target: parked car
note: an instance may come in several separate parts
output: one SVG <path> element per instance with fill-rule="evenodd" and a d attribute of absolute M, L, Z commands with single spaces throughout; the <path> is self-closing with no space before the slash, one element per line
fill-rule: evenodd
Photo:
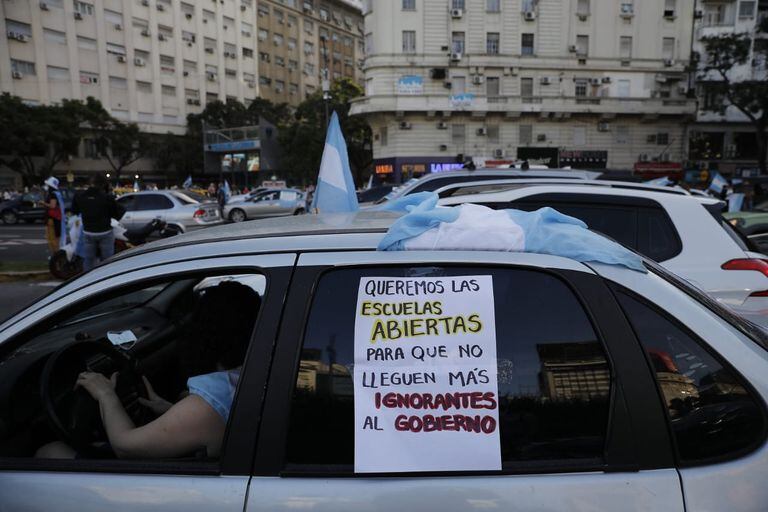
<path fill-rule="evenodd" d="M 268 187 L 257 187 L 246 194 L 242 194 L 232 195 L 229 199 L 230 202 L 236 202 L 246 200 L 252 198 L 257 195 L 265 191 L 270 190 Z"/>
<path fill-rule="evenodd" d="M 18 196 L 12 199 L 0 202 L 0 218 L 4 224 L 16 224 L 20 221 L 31 223 L 45 220 L 46 209 L 40 204 L 45 198 L 44 192 L 30 192 Z M 69 189 L 60 190 L 64 200 L 66 211 L 71 207 L 73 197 L 75 192 Z"/>
<path fill-rule="evenodd" d="M 357 192 L 357 199 L 360 206 L 371 205 L 380 200 L 392 192 L 394 187 L 393 185 L 380 185 L 369 189 L 363 190 Z"/>
<path fill-rule="evenodd" d="M 241 222 L 249 220 L 280 216 L 299 215 L 306 211 L 306 200 L 303 192 L 295 189 L 275 189 L 262 192 L 246 200 L 227 203 L 224 208 L 224 218 L 234 222 Z"/>
<path fill-rule="evenodd" d="M 132 250 L 65 284 L 0 325 L 0 492 L 5 510 L 51 510 L 256 511 L 300 509 L 347 511 L 382 510 L 436 510 L 448 512 L 490 508 L 509 511 L 552 510 L 703 512 L 713 510 L 735 512 L 759 510 L 768 500 L 767 402 L 768 398 L 768 356 L 765 333 L 648 260 L 647 274 L 609 265 L 584 264 L 558 256 L 503 252 L 378 252 L 374 250 L 397 215 L 364 211 L 352 216 L 306 216 L 201 230 Z M 483 331 L 495 340 L 489 358 L 497 391 L 486 397 L 499 414 L 494 438 L 469 431 L 405 433 L 435 449 L 423 457 L 442 469 L 426 473 L 409 472 L 413 459 L 406 450 L 393 450 L 391 471 L 369 474 L 354 471 L 368 451 L 355 451 L 355 439 L 365 425 L 355 417 L 361 372 L 354 339 L 361 280 L 438 280 L 471 284 L 476 275 L 493 284 L 493 293 L 482 296 L 496 314 Z M 185 387 L 185 373 L 180 369 L 200 293 L 222 281 L 242 283 L 261 297 L 249 349 L 243 363 L 220 457 L 197 452 L 183 458 L 133 459 L 87 457 L 54 460 L 31 457 L 40 444 L 60 437 L 87 445 L 104 437 L 98 406 L 72 384 L 85 368 L 108 375 L 118 367 L 131 372 L 120 395 L 131 407 L 143 392 L 141 375 L 146 376 L 159 396 L 172 397 Z M 477 456 L 498 459 L 498 469 L 460 471 L 467 443 L 491 439 L 499 447 Z M 418 337 L 377 343 L 382 358 L 417 344 L 429 347 L 436 367 L 441 368 L 441 337 L 428 344 Z M 137 339 L 117 348 L 107 339 L 129 332 Z M 400 428 L 411 428 L 427 410 L 400 408 L 415 419 Z M 378 422 L 376 433 L 393 432 L 392 425 Z M 477 365 L 469 359 L 455 371 L 473 370 Z M 434 414 L 461 414 L 461 397 L 455 409 Z M 476 386 L 452 388 L 469 396 Z M 419 395 L 433 388 L 416 384 Z"/>
<path fill-rule="evenodd" d="M 754 206 L 751 211 L 728 212 L 723 215 L 731 224 L 764 251 L 768 251 L 768 201 L 763 201 Z"/>
<path fill-rule="evenodd" d="M 538 169 L 522 170 L 508 169 L 482 168 L 475 170 L 459 170 L 428 174 L 417 180 L 411 180 L 377 202 L 381 203 L 419 192 L 430 192 L 442 187 L 456 183 L 506 179 L 543 178 L 576 179 L 595 179 L 601 175 L 597 172 L 563 169 Z"/>
<path fill-rule="evenodd" d="M 182 233 L 197 229 L 216 225 L 223 222 L 217 204 L 193 193 L 188 191 L 164 190 L 141 192 L 126 194 L 117 199 L 118 203 L 125 208 L 126 212 L 120 221 L 125 228 L 130 230 L 142 228 L 155 219 L 160 219 L 170 228 Z"/>
<path fill-rule="evenodd" d="M 768 325 L 768 261 L 764 255 L 752 250 L 722 217 L 724 203 L 716 199 L 685 195 L 673 188 L 668 189 L 636 184 L 616 186 L 616 181 L 602 185 L 523 183 L 511 190 L 448 197 L 439 202 L 447 206 L 468 202 L 499 208 L 511 208 L 533 210 L 548 206 L 582 220 L 592 229 L 600 232 L 646 256 L 710 294 L 718 300 L 764 325 Z"/>

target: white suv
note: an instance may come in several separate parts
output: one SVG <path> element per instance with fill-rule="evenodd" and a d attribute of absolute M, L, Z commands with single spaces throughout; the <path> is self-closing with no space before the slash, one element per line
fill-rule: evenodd
<path fill-rule="evenodd" d="M 530 211 L 549 206 L 563 213 L 583 220 L 592 229 L 603 233 L 617 241 L 658 262 L 740 313 L 763 325 L 768 325 L 768 259 L 762 254 L 751 251 L 748 246 L 721 217 L 722 204 L 719 200 L 682 194 L 676 190 L 663 191 L 650 187 L 645 189 L 640 185 L 624 188 L 617 187 L 615 183 L 567 184 L 519 183 L 507 189 L 473 194 L 455 195 L 441 199 L 440 205 L 454 205 L 464 203 L 475 203 L 497 208 L 512 208 Z"/>

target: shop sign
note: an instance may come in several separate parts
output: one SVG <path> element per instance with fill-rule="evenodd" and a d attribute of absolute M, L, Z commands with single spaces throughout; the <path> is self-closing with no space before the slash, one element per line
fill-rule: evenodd
<path fill-rule="evenodd" d="M 393 174 L 394 170 L 392 165 L 388 164 L 381 164 L 375 166 L 375 174 L 380 175 L 382 175 Z"/>
<path fill-rule="evenodd" d="M 471 93 L 464 93 L 450 96 L 450 102 L 452 107 L 456 109 L 467 108 L 471 107 L 474 103 L 475 95 Z"/>
<path fill-rule="evenodd" d="M 607 166 L 608 152 L 599 150 L 595 151 L 567 150 L 562 150 L 560 153 L 560 166 L 581 167 L 605 169 Z"/>
<path fill-rule="evenodd" d="M 529 165 L 544 165 L 550 168 L 559 168 L 559 148 L 525 147 L 519 147 L 517 150 L 517 156 L 518 160 L 527 161 Z"/>
<path fill-rule="evenodd" d="M 436 173 L 453 170 L 458 170 L 463 169 L 463 163 L 429 163 L 430 173 Z"/>
<path fill-rule="evenodd" d="M 414 95 L 423 94 L 424 88 L 423 78 L 421 76 L 407 75 L 400 78 L 397 83 L 397 94 Z"/>

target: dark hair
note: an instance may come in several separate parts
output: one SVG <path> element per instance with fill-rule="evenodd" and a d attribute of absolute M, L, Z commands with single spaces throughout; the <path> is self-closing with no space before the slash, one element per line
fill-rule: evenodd
<path fill-rule="evenodd" d="M 95 174 L 90 179 L 90 183 L 92 187 L 103 190 L 106 190 L 108 186 L 108 183 L 105 177 L 100 174 Z"/>
<path fill-rule="evenodd" d="M 188 371 L 192 375 L 215 371 L 217 362 L 226 369 L 236 368 L 243 363 L 248 347 L 261 302 L 260 296 L 249 287 L 236 282 L 226 281 L 217 285 L 203 290 L 194 311 L 193 319 L 188 329 L 185 358 L 189 364 Z"/>

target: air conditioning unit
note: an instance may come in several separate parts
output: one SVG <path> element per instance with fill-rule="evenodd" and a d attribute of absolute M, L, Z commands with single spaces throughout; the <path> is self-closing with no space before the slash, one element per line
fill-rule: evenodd
<path fill-rule="evenodd" d="M 550 77 L 546 77 L 546 76 L 540 78 L 540 84 L 543 85 L 550 85 L 551 81 L 550 82 Z"/>
<path fill-rule="evenodd" d="M 402 130 L 410 130 L 412 127 L 411 123 L 410 123 L 406 121 L 401 121 L 399 124 L 399 128 Z"/>
<path fill-rule="evenodd" d="M 657 138 L 655 134 L 651 134 L 647 136 L 646 141 L 647 144 L 655 144 Z"/>
<path fill-rule="evenodd" d="M 135 58 L 134 59 L 134 65 L 140 67 L 142 67 L 146 65 L 146 61 L 143 58 L 137 57 Z"/>
<path fill-rule="evenodd" d="M 22 73 L 17 71 L 13 71 L 12 74 L 12 78 L 15 79 L 21 79 L 23 78 L 23 74 Z"/>
<path fill-rule="evenodd" d="M 50 10 L 49 9 L 49 5 L 44 2 L 40 2 L 39 6 L 41 10 L 46 11 Z"/>
<path fill-rule="evenodd" d="M 664 59 L 663 64 L 664 62 L 664 66 L 669 67 L 673 66 L 674 64 L 674 60 L 672 59 Z"/>
<path fill-rule="evenodd" d="M 245 5 L 241 5 L 240 8 L 241 11 L 244 12 L 246 11 L 246 7 Z"/>
<path fill-rule="evenodd" d="M 149 30 L 148 29 L 144 29 L 141 31 L 141 35 L 145 37 L 149 37 L 151 35 Z"/>
<path fill-rule="evenodd" d="M 117 61 L 121 63 L 126 63 L 127 61 L 127 60 L 126 56 L 122 55 L 120 55 L 117 57 Z"/>
<path fill-rule="evenodd" d="M 537 142 L 546 142 L 547 139 L 546 134 L 538 134 L 537 137 Z"/>
<path fill-rule="evenodd" d="M 212 72 L 208 72 L 207 75 L 207 80 L 210 81 L 215 81 L 217 78 L 217 74 Z"/>
<path fill-rule="evenodd" d="M 621 8 L 621 17 L 627 18 L 631 18 L 634 14 L 634 4 L 630 3 L 622 3 Z"/>
<path fill-rule="evenodd" d="M 504 150 L 499 148 L 494 150 L 493 153 L 494 158 L 495 158 L 499 159 L 504 157 Z"/>
<path fill-rule="evenodd" d="M 195 99 L 194 102 L 195 105 L 199 106 L 201 105 L 201 101 L 199 99 Z"/>
<path fill-rule="evenodd" d="M 122 31 L 123 28 L 121 24 L 115 24 L 114 27 L 114 29 L 118 31 Z"/>
<path fill-rule="evenodd" d="M 445 122 L 445 121 L 441 121 L 437 123 L 437 129 L 442 130 L 447 130 L 448 128 L 448 123 Z"/>
<path fill-rule="evenodd" d="M 214 52 L 214 48 L 210 47 L 206 47 L 205 50 L 206 54 L 207 53 L 213 54 Z"/>
<path fill-rule="evenodd" d="M 162 4 L 157 4 L 157 6 L 156 6 L 158 11 L 163 11 L 165 10 L 165 6 Z"/>
<path fill-rule="evenodd" d="M 679 95 L 686 95 L 688 92 L 688 88 L 685 86 L 678 86 L 677 91 Z"/>
<path fill-rule="evenodd" d="M 146 6 L 148 7 L 149 5 L 149 0 L 141 0 L 141 5 Z"/>
<path fill-rule="evenodd" d="M 601 79 L 599 78 L 591 78 L 590 77 L 589 82 L 591 85 L 600 85 L 601 83 Z"/>
<path fill-rule="evenodd" d="M 568 47 L 568 51 L 572 53 L 576 53 L 578 50 L 577 46 L 575 45 L 569 45 Z"/>
<path fill-rule="evenodd" d="M 462 9 L 451 9 L 451 17 L 455 19 L 457 19 L 462 18 L 464 13 Z"/>
<path fill-rule="evenodd" d="M 77 20 L 82 20 L 83 18 L 81 13 L 79 12 L 74 12 L 74 19 Z"/>
<path fill-rule="evenodd" d="M 482 128 L 478 128 L 476 131 L 476 135 L 481 136 L 487 136 L 488 130 L 487 132 L 487 128 L 483 127 Z"/>
<path fill-rule="evenodd" d="M 700 9 L 696 9 L 694 13 L 694 19 L 700 19 L 704 17 L 704 10 Z"/>
<path fill-rule="evenodd" d="M 446 151 L 448 150 L 448 146 L 444 144 L 442 144 L 439 146 L 439 150 L 442 151 Z"/>
<path fill-rule="evenodd" d="M 15 39 L 20 42 L 28 42 L 29 39 L 27 35 L 23 34 L 16 34 L 16 35 Z"/>
<path fill-rule="evenodd" d="M 189 72 L 187 71 L 183 71 L 183 75 L 184 77 L 188 77 L 189 76 Z"/>
<path fill-rule="evenodd" d="M 587 21 L 589 15 L 585 13 L 577 13 L 577 16 L 580 21 Z"/>
<path fill-rule="evenodd" d="M 535 11 L 525 11 L 524 14 L 524 20 L 527 21 L 535 21 L 536 17 L 536 15 Z"/>
<path fill-rule="evenodd" d="M 647 162 L 649 159 L 647 154 L 640 154 L 638 157 L 638 161 L 643 162 Z"/>
<path fill-rule="evenodd" d="M 254 81 L 248 81 L 247 84 L 248 87 L 252 89 L 256 87 L 256 85 Z"/>
<path fill-rule="evenodd" d="M 462 59 L 463 55 L 461 52 L 455 52 L 450 54 L 450 59 L 455 62 L 459 61 Z"/>
<path fill-rule="evenodd" d="M 480 75 L 477 75 L 473 76 L 473 84 L 478 85 L 480 85 L 484 83 L 484 77 Z"/>
<path fill-rule="evenodd" d="M 253 37 L 252 36 L 251 32 L 242 32 L 242 35 L 247 38 Z"/>
<path fill-rule="evenodd" d="M 158 40 L 161 41 L 166 41 L 166 37 L 162 34 L 158 34 Z"/>
<path fill-rule="evenodd" d="M 599 132 L 606 132 L 610 131 L 610 124 L 607 122 L 601 122 L 599 123 L 598 124 L 598 128 L 597 128 Z"/>
<path fill-rule="evenodd" d="M 187 98 L 186 101 L 187 104 L 189 105 L 193 105 L 195 104 L 195 100 L 191 98 Z"/>
<path fill-rule="evenodd" d="M 185 13 L 185 18 L 189 20 L 190 18 L 191 20 L 193 16 L 192 13 Z"/>

